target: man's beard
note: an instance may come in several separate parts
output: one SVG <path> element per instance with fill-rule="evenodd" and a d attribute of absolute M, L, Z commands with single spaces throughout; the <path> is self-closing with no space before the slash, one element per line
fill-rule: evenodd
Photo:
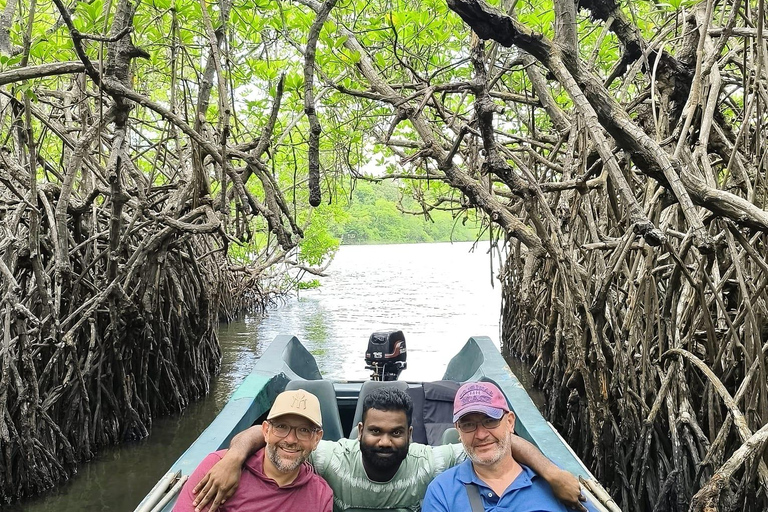
<path fill-rule="evenodd" d="M 270 460 L 277 470 L 283 473 L 289 473 L 297 469 L 303 462 L 307 460 L 307 455 L 303 452 L 295 459 L 283 459 L 278 453 L 278 446 L 291 450 L 302 449 L 298 446 L 279 443 L 275 445 L 268 444 L 266 447 L 266 453 Z"/>
<path fill-rule="evenodd" d="M 480 465 L 487 466 L 495 464 L 501 460 L 506 453 L 511 453 L 511 438 L 509 434 L 508 434 L 495 442 L 494 450 L 490 453 L 486 453 L 481 456 L 476 453 L 474 446 L 465 446 L 465 450 L 472 463 Z"/>
<path fill-rule="evenodd" d="M 361 442 L 360 447 L 363 459 L 371 466 L 380 470 L 388 470 L 399 466 L 402 461 L 407 457 L 409 447 L 407 443 L 401 448 L 381 448 L 371 447 Z M 382 457 L 380 454 L 393 454 L 390 456 Z"/>

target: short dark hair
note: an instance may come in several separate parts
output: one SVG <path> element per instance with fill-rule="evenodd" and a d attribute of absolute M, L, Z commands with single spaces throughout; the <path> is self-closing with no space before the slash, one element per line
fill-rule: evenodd
<path fill-rule="evenodd" d="M 405 392 L 399 389 L 392 387 L 382 387 L 374 390 L 365 397 L 363 403 L 362 421 L 365 422 L 366 413 L 371 408 L 382 411 L 401 411 L 406 414 L 407 424 L 410 428 L 413 411 L 413 403 L 411 397 Z"/>

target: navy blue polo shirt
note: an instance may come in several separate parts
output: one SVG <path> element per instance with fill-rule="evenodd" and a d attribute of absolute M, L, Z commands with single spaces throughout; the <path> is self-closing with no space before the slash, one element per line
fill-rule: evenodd
<path fill-rule="evenodd" d="M 548 483 L 529 468 L 521 464 L 522 471 L 500 496 L 492 490 L 475 474 L 470 459 L 450 469 L 437 476 L 428 487 L 422 507 L 422 512 L 472 511 L 465 484 L 470 483 L 477 485 L 486 512 L 568 512 L 567 508 L 555 497 Z"/>

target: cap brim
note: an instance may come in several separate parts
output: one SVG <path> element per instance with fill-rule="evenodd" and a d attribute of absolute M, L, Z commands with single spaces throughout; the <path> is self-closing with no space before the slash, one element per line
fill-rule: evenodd
<path fill-rule="evenodd" d="M 308 420 L 317 427 L 322 428 L 322 424 L 317 422 L 317 420 L 308 415 L 293 411 L 287 412 L 281 412 L 277 414 L 273 415 L 272 414 L 268 415 L 267 420 L 272 420 L 272 419 L 287 415 L 292 415 L 302 417 Z"/>
<path fill-rule="evenodd" d="M 471 405 L 457 411 L 453 417 L 453 423 L 457 422 L 460 418 L 468 414 L 475 413 L 482 413 L 494 419 L 501 419 L 506 412 L 504 409 L 487 406 Z"/>

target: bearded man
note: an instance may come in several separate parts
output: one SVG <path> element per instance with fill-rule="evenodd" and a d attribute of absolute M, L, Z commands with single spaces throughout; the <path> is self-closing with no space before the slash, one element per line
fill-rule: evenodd
<path fill-rule="evenodd" d="M 237 490 L 219 510 L 229 512 L 276 512 L 285 511 L 308 512 L 332 512 L 332 491 L 326 482 L 316 474 L 306 461 L 322 437 L 322 422 L 320 405 L 316 396 L 303 389 L 282 392 L 277 396 L 266 420 L 261 425 L 266 445 L 245 460 L 241 483 Z M 183 488 L 174 508 L 174 512 L 190 512 L 195 511 L 193 489 L 213 466 L 223 458 L 227 450 L 222 450 L 208 455 L 195 470 Z"/>
<path fill-rule="evenodd" d="M 489 382 L 466 383 L 458 389 L 454 402 L 454 423 L 467 456 L 467 460 L 437 476 L 428 487 L 421 512 L 483 512 L 487 511 L 510 512 L 567 512 L 566 507 L 555 497 L 549 484 L 529 468 L 516 460 L 510 450 L 514 433 L 515 415 L 509 409 L 506 399 L 497 386 Z M 586 503 L 588 510 L 594 510 L 592 504 Z"/>

